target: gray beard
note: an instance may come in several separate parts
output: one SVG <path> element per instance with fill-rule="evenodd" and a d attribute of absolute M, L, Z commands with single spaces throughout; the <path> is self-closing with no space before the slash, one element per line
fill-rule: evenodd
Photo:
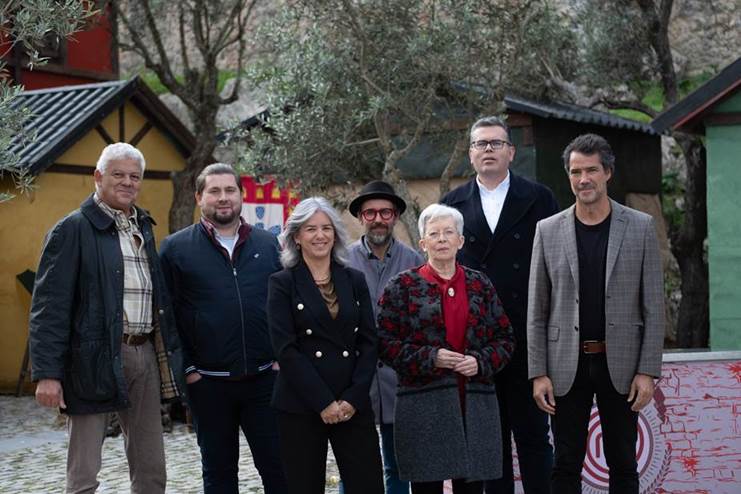
<path fill-rule="evenodd" d="M 382 247 L 387 245 L 390 241 L 392 236 L 392 232 L 390 231 L 387 233 L 382 235 L 371 233 L 370 232 L 366 234 L 366 238 L 368 241 L 368 243 L 376 247 Z"/>

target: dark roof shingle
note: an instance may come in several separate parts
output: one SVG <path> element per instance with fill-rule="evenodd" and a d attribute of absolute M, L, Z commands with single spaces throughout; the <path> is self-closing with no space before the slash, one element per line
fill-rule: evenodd
<path fill-rule="evenodd" d="M 508 95 L 503 99 L 507 110 L 525 113 L 544 118 L 553 118 L 603 126 L 637 131 L 653 135 L 657 134 L 655 130 L 647 124 L 624 118 L 608 113 L 573 104 L 562 102 L 540 102 Z"/>
<path fill-rule="evenodd" d="M 651 122 L 651 126 L 658 132 L 663 132 L 670 128 L 687 127 L 680 130 L 695 131 L 694 119 L 732 93 L 737 87 L 741 86 L 741 56 L 732 63 L 726 67 L 717 75 L 659 115 Z"/>
<path fill-rule="evenodd" d="M 88 132 L 101 122 L 104 118 L 130 98 L 134 98 L 137 106 L 157 126 L 166 130 L 183 154 L 188 154 L 193 148 L 194 139 L 192 135 L 146 86 L 138 77 L 127 81 L 123 80 L 81 85 L 67 86 L 22 92 L 13 102 L 16 107 L 24 105 L 31 111 L 31 115 L 24 123 L 23 128 L 28 133 L 35 133 L 34 140 L 25 143 L 20 139 L 13 140 L 9 149 L 19 157 L 21 166 L 27 169 L 31 174 L 36 175 L 55 162 L 54 161 Z"/>

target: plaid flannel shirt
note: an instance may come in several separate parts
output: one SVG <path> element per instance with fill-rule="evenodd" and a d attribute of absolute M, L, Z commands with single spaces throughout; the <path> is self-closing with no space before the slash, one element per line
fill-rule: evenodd
<path fill-rule="evenodd" d="M 123 212 L 112 208 L 103 202 L 96 194 L 95 199 L 97 204 L 103 211 L 114 219 L 121 249 L 123 261 L 124 281 L 123 301 L 124 317 L 124 333 L 136 335 L 150 333 L 152 329 L 152 283 L 148 259 L 144 246 L 144 239 L 139 229 L 136 209 L 132 207 L 132 214 L 127 218 Z"/>
<path fill-rule="evenodd" d="M 119 238 L 124 267 L 124 292 L 123 296 L 124 316 L 123 326 L 125 334 L 144 334 L 153 332 L 153 339 L 160 376 L 160 392 L 163 400 L 170 400 L 180 396 L 172 371 L 168 363 L 166 350 L 161 333 L 153 323 L 153 287 L 149 265 L 149 261 L 144 246 L 144 239 L 139 228 L 136 208 L 132 208 L 133 214 L 127 218 L 123 212 L 112 208 L 103 202 L 96 193 L 94 197 L 95 202 L 103 211 L 114 219 Z M 138 237 L 139 244 L 135 243 Z"/>

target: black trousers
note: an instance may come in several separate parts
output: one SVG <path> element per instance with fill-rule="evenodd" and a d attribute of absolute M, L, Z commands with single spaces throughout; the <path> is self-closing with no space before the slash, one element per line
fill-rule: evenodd
<path fill-rule="evenodd" d="M 287 488 L 280 457 L 276 412 L 270 405 L 275 375 L 274 371 L 267 371 L 253 378 L 236 382 L 203 377 L 195 383 L 188 386 L 191 410 L 202 459 L 204 492 L 208 494 L 238 494 L 239 429 L 244 433 L 253 456 L 255 465 L 261 477 L 265 494 L 285 494 Z"/>
<path fill-rule="evenodd" d="M 278 422 L 283 462 L 290 494 L 321 494 L 325 492 L 326 470 L 326 461 L 329 442 L 331 444 L 344 486 L 345 494 L 383 494 L 384 490 L 379 441 L 374 422 L 373 411 L 357 412 L 349 421 L 331 425 L 324 424 L 319 415 L 314 413 L 308 414 L 278 412 Z"/>
<path fill-rule="evenodd" d="M 485 481 L 485 494 L 514 494 L 515 490 L 512 457 L 512 434 L 517 448 L 519 467 L 525 494 L 551 494 L 550 477 L 553 465 L 553 449 L 550 443 L 548 415 L 537 407 L 532 392 L 532 384 L 527 378 L 526 368 L 516 365 L 509 365 L 496 375 L 496 388 L 500 411 L 500 419 L 502 434 L 503 474 L 500 479 Z"/>
<path fill-rule="evenodd" d="M 551 418 L 555 445 L 555 463 L 552 476 L 552 492 L 560 494 L 581 493 L 581 473 L 587 446 L 588 425 L 595 394 L 599 412 L 605 457 L 609 470 L 609 494 L 638 494 L 639 490 L 636 455 L 637 427 L 638 414 L 630 409 L 632 403 L 627 401 L 627 396 L 616 391 L 611 382 L 607 365 L 606 354 L 581 354 L 574 383 L 566 395 L 556 398 L 556 414 Z"/>
<path fill-rule="evenodd" d="M 453 479 L 453 494 L 481 494 L 483 491 L 483 481 L 467 482 L 462 479 Z M 411 482 L 411 488 L 412 494 L 443 494 L 443 481 L 435 481 L 431 482 Z"/>

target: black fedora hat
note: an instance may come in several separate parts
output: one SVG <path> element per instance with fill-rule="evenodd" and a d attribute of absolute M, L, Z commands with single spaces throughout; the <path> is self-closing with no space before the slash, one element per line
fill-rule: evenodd
<path fill-rule="evenodd" d="M 353 216 L 358 217 L 362 203 L 371 199 L 385 199 L 394 203 L 400 215 L 406 210 L 406 204 L 404 200 L 396 194 L 392 186 L 386 182 L 379 180 L 368 182 L 361 190 L 359 195 L 353 199 L 349 206 L 349 211 Z"/>

